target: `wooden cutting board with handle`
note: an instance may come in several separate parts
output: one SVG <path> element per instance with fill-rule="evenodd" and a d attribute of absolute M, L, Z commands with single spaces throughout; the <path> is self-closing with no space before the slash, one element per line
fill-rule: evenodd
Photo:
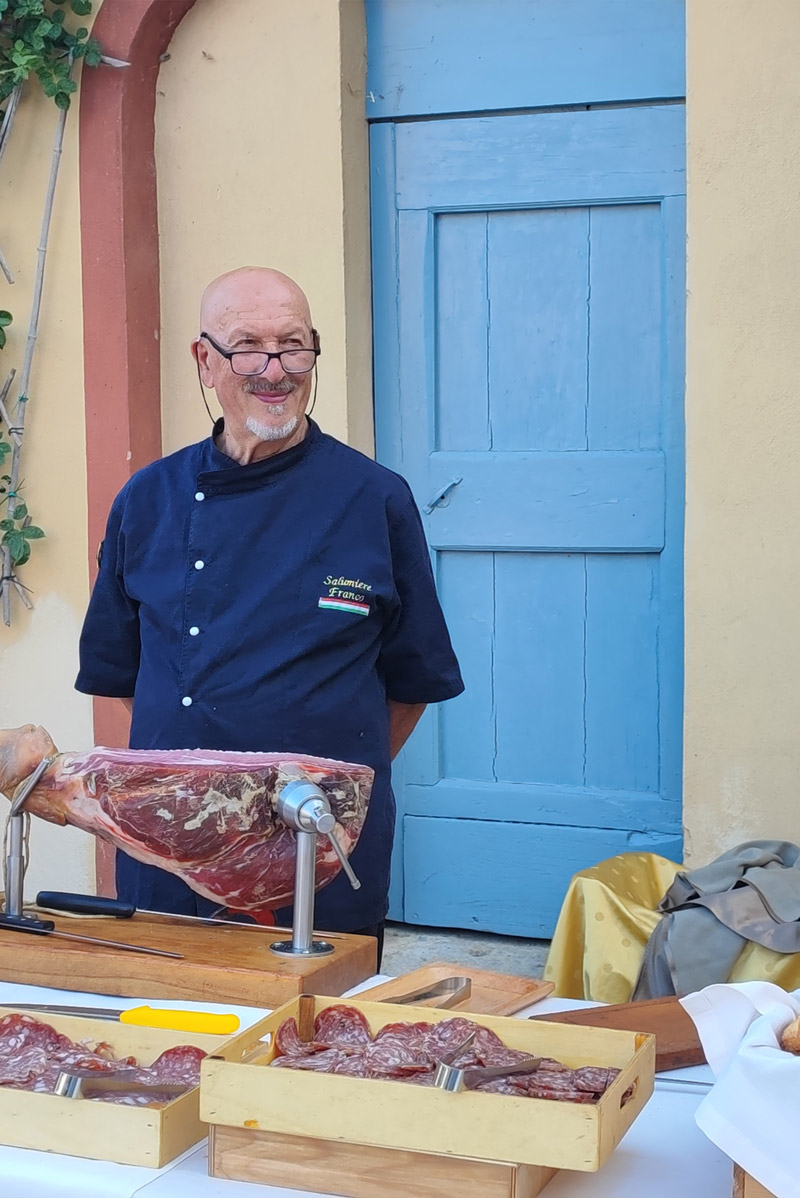
<path fill-rule="evenodd" d="M 472 983 L 470 997 L 450 1007 L 453 1011 L 503 1015 L 515 1013 L 548 996 L 554 989 L 553 983 L 535 979 L 476 969 L 461 964 L 437 962 L 398 976 L 393 980 L 360 992 L 357 998 L 369 1001 L 391 1001 L 395 996 L 404 995 L 413 990 L 426 988 L 443 979 L 458 976 L 468 977 Z M 433 998 L 412 1005 L 419 1007 L 437 1007 L 437 998 Z"/>
<path fill-rule="evenodd" d="M 693 1022 L 675 996 L 656 999 L 559 1012 L 555 1014 L 536 1015 L 529 1018 L 582 1026 L 592 1026 L 629 1031 L 651 1033 L 656 1036 L 656 1073 L 705 1063 L 706 1059 Z"/>

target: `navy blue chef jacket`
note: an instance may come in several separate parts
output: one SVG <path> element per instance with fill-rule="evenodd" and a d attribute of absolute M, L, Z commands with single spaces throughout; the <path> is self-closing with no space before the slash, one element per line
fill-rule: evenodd
<path fill-rule="evenodd" d="M 421 520 L 405 480 L 325 434 L 310 420 L 308 434 L 298 446 L 243 467 L 221 452 L 211 437 L 139 470 L 119 493 L 109 516 L 100 569 L 83 628 L 77 689 L 94 695 L 134 697 L 130 745 L 136 747 L 299 752 L 369 764 L 376 772 L 366 824 L 351 859 L 363 888 L 353 892 L 343 873 L 317 895 L 315 926 L 347 932 L 380 922 L 386 915 L 394 809 L 391 789 L 387 698 L 405 704 L 437 703 L 461 693 L 463 684 L 436 594 Z M 178 878 L 117 853 L 117 883 L 119 896 L 142 907 L 192 913 L 212 908 Z"/>

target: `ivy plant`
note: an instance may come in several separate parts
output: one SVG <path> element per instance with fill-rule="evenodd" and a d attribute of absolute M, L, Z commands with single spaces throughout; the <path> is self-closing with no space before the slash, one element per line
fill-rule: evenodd
<path fill-rule="evenodd" d="M 16 566 L 23 565 L 30 556 L 30 541 L 43 538 L 45 534 L 41 528 L 28 522 L 29 518 L 26 503 L 17 501 L 13 517 L 0 519 L 1 545 L 8 549 L 12 564 Z"/>
<path fill-rule="evenodd" d="M 0 349 L 4 349 L 6 342 L 6 337 L 5 328 L 12 323 L 13 318 L 11 313 L 6 310 L 0 310 Z"/>
<path fill-rule="evenodd" d="M 0 106 L 18 84 L 24 82 L 33 74 L 38 78 L 45 94 L 53 99 L 58 108 L 67 109 L 77 86 L 70 73 L 73 60 L 83 58 L 89 66 L 97 66 L 101 60 L 101 47 L 84 26 L 71 29 L 67 21 L 68 10 L 79 17 L 89 15 L 92 10 L 92 0 L 0 0 Z"/>

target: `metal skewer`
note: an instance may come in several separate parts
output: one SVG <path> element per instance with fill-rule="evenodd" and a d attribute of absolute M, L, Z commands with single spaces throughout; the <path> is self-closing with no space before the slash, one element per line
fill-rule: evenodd
<path fill-rule="evenodd" d="M 18 919 L 9 915 L 0 915 L 0 928 L 36 935 L 52 936 L 73 941 L 96 945 L 120 951 L 126 951 L 184 960 L 183 954 L 151 947 L 63 932 L 56 930 L 53 921 L 36 919 L 25 916 Z"/>

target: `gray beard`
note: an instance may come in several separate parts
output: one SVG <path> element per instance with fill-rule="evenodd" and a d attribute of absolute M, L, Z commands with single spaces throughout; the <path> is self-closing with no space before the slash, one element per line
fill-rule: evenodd
<path fill-rule="evenodd" d="M 300 417 L 295 415 L 282 425 L 276 426 L 263 423 L 251 416 L 247 417 L 245 424 L 246 429 L 262 442 L 281 441 L 289 437 L 298 428 Z"/>

